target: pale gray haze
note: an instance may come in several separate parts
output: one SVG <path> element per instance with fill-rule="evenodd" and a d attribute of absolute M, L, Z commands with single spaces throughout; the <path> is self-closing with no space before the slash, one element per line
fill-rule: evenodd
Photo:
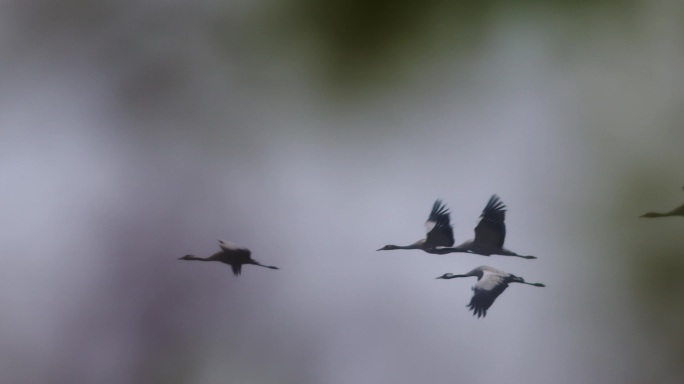
<path fill-rule="evenodd" d="M 666 211 L 684 202 L 684 6 L 680 1 L 578 2 L 522 2 L 520 7 L 488 1 L 458 9 L 431 1 L 422 6 L 376 0 L 368 10 L 358 2 L 331 1 L 329 14 L 307 1 L 63 1 L 6 1 L 0 14 L 0 378 L 2 384 L 146 383 L 191 384 L 236 383 L 351 384 L 430 383 L 684 383 L 684 218 L 638 219 L 646 211 Z M 506 247 L 538 260 L 464 254 L 433 255 L 417 250 L 375 251 L 386 244 L 408 245 L 424 236 L 424 223 L 435 199 L 442 198 L 450 210 L 457 245 L 470 238 L 482 208 L 495 192 L 508 207 Z M 445 273 L 464 273 L 482 264 L 547 284 L 544 289 L 513 283 L 480 320 L 466 309 L 475 279 L 435 280 Z M 253 258 L 280 271 L 246 265 L 237 279 L 227 265 L 176 260 L 187 253 L 206 257 L 218 251 L 217 238 L 250 248 Z"/>

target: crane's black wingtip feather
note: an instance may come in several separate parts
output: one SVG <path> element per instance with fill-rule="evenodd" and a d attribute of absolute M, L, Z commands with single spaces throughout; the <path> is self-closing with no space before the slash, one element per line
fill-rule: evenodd
<path fill-rule="evenodd" d="M 430 214 L 429 219 L 436 219 L 437 217 L 446 215 L 448 217 L 449 213 L 450 213 L 448 208 L 446 206 L 441 199 L 437 199 L 434 203 Z"/>
<path fill-rule="evenodd" d="M 506 210 L 506 206 L 503 202 L 498 195 L 494 194 L 490 198 L 485 208 L 485 210 L 499 211 L 504 211 Z"/>
<path fill-rule="evenodd" d="M 482 218 L 490 222 L 501 222 L 505 221 L 505 215 L 507 210 L 506 206 L 500 199 L 497 195 L 492 195 L 487 203 L 480 216 Z"/>
<path fill-rule="evenodd" d="M 477 318 L 485 317 L 486 315 L 486 311 L 487 311 L 484 307 L 480 306 L 477 305 L 471 302 L 471 303 L 465 306 L 469 308 L 469 309 L 473 311 L 473 316 L 477 316 Z"/>

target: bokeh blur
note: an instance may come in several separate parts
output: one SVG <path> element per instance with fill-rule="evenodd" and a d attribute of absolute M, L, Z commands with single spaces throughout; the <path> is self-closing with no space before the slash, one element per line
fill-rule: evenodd
<path fill-rule="evenodd" d="M 684 3 L 677 0 L 442 1 L 332 0 L 255 1 L 7 0 L 0 10 L 0 384 L 144 383 L 264 383 L 321 384 L 456 382 L 461 383 L 684 383 L 684 218 L 639 219 L 646 211 L 667 211 L 684 203 Z M 451 209 L 457 243 L 469 239 L 485 202 L 496 192 L 508 206 L 506 246 L 538 260 L 456 254 L 438 256 L 416 251 L 375 252 L 384 244 L 410 244 L 423 236 L 423 223 L 435 198 L 442 198 Z M 483 320 L 467 311 L 473 279 L 434 280 L 445 272 L 463 273 L 479 265 L 489 265 L 548 285 L 543 289 L 514 284 L 497 301 Z M 282 268 L 278 271 L 246 266 L 238 279 L 222 264 L 177 261 L 184 254 L 209 255 L 218 250 L 216 239 L 226 239 L 250 248 L 256 260 Z"/>

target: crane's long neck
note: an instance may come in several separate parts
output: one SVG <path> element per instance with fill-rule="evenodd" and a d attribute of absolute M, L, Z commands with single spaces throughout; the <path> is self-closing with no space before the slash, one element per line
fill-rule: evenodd
<path fill-rule="evenodd" d="M 668 212 L 663 213 L 657 212 L 649 212 L 639 217 L 648 218 L 668 217 L 677 216 L 684 216 L 684 205 L 682 205 Z"/>
<path fill-rule="evenodd" d="M 463 274 L 459 275 L 453 275 L 441 277 L 444 279 L 453 279 L 455 278 L 470 277 L 475 275 L 466 274 Z"/>
<path fill-rule="evenodd" d="M 388 250 L 395 250 L 399 249 L 403 250 L 418 249 L 423 249 L 421 241 L 413 244 L 404 246 L 392 245 L 387 245 L 377 250 L 377 251 Z"/>
<path fill-rule="evenodd" d="M 649 212 L 645 214 L 640 217 L 647 218 L 656 218 L 661 217 L 676 216 L 671 212 L 665 213 L 653 212 Z"/>
<path fill-rule="evenodd" d="M 180 259 L 184 260 L 188 260 L 205 261 L 213 261 L 208 259 L 210 258 L 205 258 L 199 257 L 192 255 L 187 255 Z"/>
<path fill-rule="evenodd" d="M 410 245 L 404 246 L 394 246 L 396 250 L 397 249 L 421 249 L 421 245 L 417 243 L 415 243 Z"/>

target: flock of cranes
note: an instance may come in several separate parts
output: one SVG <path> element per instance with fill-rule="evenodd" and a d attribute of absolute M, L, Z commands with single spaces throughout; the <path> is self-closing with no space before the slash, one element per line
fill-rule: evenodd
<path fill-rule="evenodd" d="M 505 220 L 506 207 L 497 195 L 493 195 L 489 200 L 482 213 L 478 224 L 475 228 L 475 238 L 454 247 L 453 227 L 451 226 L 449 212 L 440 200 L 436 201 L 426 223 L 427 234 L 425 238 L 407 246 L 387 245 L 378 250 L 415 249 L 419 249 L 429 253 L 438 254 L 445 254 L 459 252 L 472 253 L 487 256 L 496 255 L 511 256 L 529 259 L 536 259 L 536 257 L 520 255 L 503 247 L 506 233 Z"/>
<path fill-rule="evenodd" d="M 443 254 L 463 252 L 487 256 L 496 255 L 511 256 L 534 260 L 537 257 L 520 255 L 505 248 L 504 243 L 506 233 L 505 220 L 506 207 L 497 195 L 493 195 L 489 200 L 482 213 L 478 224 L 475 228 L 475 238 L 454 247 L 454 238 L 449 211 L 441 200 L 436 200 L 426 223 L 426 237 L 408 246 L 386 245 L 378 250 L 416 249 L 433 254 Z M 438 278 L 447 279 L 461 277 L 476 276 L 478 280 L 473 287 L 474 294 L 470 303 L 469 307 L 478 318 L 485 316 L 488 310 L 498 296 L 513 282 L 543 287 L 541 283 L 528 283 L 520 277 L 486 266 L 480 266 L 465 274 L 457 275 L 448 273 Z M 251 258 L 251 250 L 229 242 L 219 240 L 219 251 L 208 257 L 204 258 L 191 255 L 182 256 L 179 260 L 216 261 L 230 265 L 235 276 L 241 275 L 242 265 L 255 265 L 272 269 L 278 269 L 277 267 L 264 265 Z"/>
<path fill-rule="evenodd" d="M 421 250 L 428 253 L 441 255 L 462 252 L 486 256 L 497 255 L 517 257 L 527 259 L 536 259 L 536 256 L 520 255 L 503 247 L 506 234 L 505 218 L 506 207 L 497 195 L 493 195 L 486 205 L 474 230 L 475 234 L 474 238 L 456 246 L 448 208 L 440 200 L 436 200 L 426 222 L 426 237 L 407 246 L 387 245 L 377 250 Z M 502 294 L 510 283 L 519 283 L 543 288 L 544 284 L 527 282 L 521 277 L 483 265 L 463 274 L 446 273 L 436 279 L 451 279 L 465 277 L 477 277 L 477 281 L 472 288 L 473 295 L 468 306 L 478 318 L 486 316 L 487 312 L 498 296 Z M 251 250 L 226 241 L 219 240 L 220 251 L 206 258 L 189 255 L 183 256 L 179 260 L 216 261 L 230 265 L 235 276 L 241 275 L 242 265 L 254 265 L 271 269 L 279 269 L 274 266 L 264 265 L 251 258 Z M 674 216 L 684 216 L 684 204 L 666 213 L 649 212 L 639 217 L 651 218 Z"/>
<path fill-rule="evenodd" d="M 493 195 L 486 205 L 475 228 L 475 238 L 454 247 L 453 227 L 450 222 L 450 215 L 448 210 L 441 200 L 436 200 L 426 223 L 426 237 L 408 246 L 387 245 L 377 250 L 417 249 L 434 254 L 444 254 L 462 252 L 476 254 L 484 256 L 498 255 L 518 257 L 526 259 L 536 259 L 536 257 L 520 255 L 503 247 L 506 233 L 505 219 L 506 207 L 497 195 Z M 456 275 L 448 273 L 436 279 L 449 279 L 475 276 L 478 280 L 472 288 L 474 294 L 468 306 L 478 318 L 484 317 L 496 298 L 504 292 L 509 283 L 516 282 L 541 287 L 545 286 L 540 283 L 528 283 L 522 278 L 488 266 L 480 266 L 465 274 Z"/>

